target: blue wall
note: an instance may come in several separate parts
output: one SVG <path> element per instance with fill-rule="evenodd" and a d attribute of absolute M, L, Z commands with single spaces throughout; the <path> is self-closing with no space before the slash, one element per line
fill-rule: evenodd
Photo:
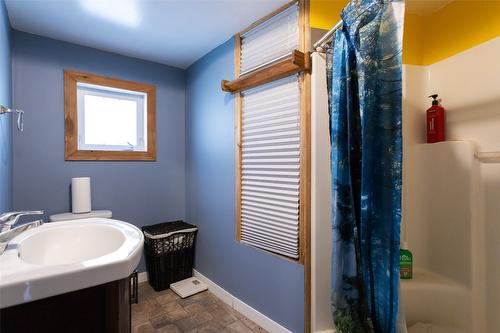
<path fill-rule="evenodd" d="M 235 242 L 235 167 L 234 98 L 229 94 L 223 93 L 220 87 L 220 80 L 233 78 L 233 43 L 232 39 L 209 53 L 188 68 L 186 78 L 186 188 L 187 220 L 199 226 L 196 256 L 196 269 L 243 301 L 294 332 L 303 332 L 303 301 L 304 293 L 303 266 Z"/>
<path fill-rule="evenodd" d="M 11 124 L 13 115 L 2 115 L 0 118 L 0 213 L 11 210 L 12 202 L 12 137 Z M 11 66 L 10 43 L 10 26 L 4 1 L 0 1 L 0 104 L 8 107 L 12 107 L 11 98 Z"/>
<path fill-rule="evenodd" d="M 197 246 L 196 269 L 243 301 L 294 332 L 303 332 L 303 266 L 235 242 L 235 163 L 234 102 L 232 95 L 221 92 L 219 80 L 233 77 L 233 41 L 229 41 L 209 53 L 185 71 L 170 67 L 19 32 L 12 31 L 13 104 L 26 110 L 24 133 L 13 133 L 14 160 L 13 161 L 14 209 L 46 209 L 47 215 L 70 210 L 69 187 L 71 176 L 92 176 L 93 209 L 112 209 L 115 217 L 140 226 L 165 220 L 184 219 L 200 227 Z M 77 70 L 157 85 L 157 162 L 64 162 L 64 134 L 63 69 Z"/>
<path fill-rule="evenodd" d="M 111 209 L 114 217 L 141 226 L 162 221 L 185 218 L 185 118 L 185 71 L 175 68 L 24 33 L 12 31 L 13 90 L 14 104 L 26 111 L 24 133 L 15 132 L 13 136 L 14 164 L 13 179 L 14 192 L 13 203 L 15 209 L 43 209 L 50 214 L 70 211 L 69 185 L 73 176 L 90 176 L 92 180 L 92 209 Z M 79 161 L 65 162 L 64 157 L 64 136 L 63 69 L 76 70 L 123 79 L 154 84 L 157 90 L 157 162 L 99 162 Z"/>

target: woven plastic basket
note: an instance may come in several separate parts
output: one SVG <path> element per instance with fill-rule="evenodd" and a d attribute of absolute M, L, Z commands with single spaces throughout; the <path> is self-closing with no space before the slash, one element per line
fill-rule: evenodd
<path fill-rule="evenodd" d="M 145 237 L 144 249 L 145 248 L 146 265 L 148 273 L 148 280 L 151 286 L 157 291 L 168 289 L 170 284 L 191 277 L 194 260 L 195 244 L 197 230 L 197 226 L 181 221 L 174 221 L 141 227 Z"/>

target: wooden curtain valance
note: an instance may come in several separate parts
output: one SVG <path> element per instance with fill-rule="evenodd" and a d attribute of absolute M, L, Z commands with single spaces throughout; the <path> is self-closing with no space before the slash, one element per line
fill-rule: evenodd
<path fill-rule="evenodd" d="M 223 91 L 234 93 L 251 88 L 300 72 L 306 71 L 310 71 L 311 67 L 311 57 L 310 52 L 303 53 L 298 50 L 294 50 L 290 55 L 291 56 L 265 67 L 264 67 L 242 76 L 232 81 L 224 80 L 221 81 L 221 87 Z"/>

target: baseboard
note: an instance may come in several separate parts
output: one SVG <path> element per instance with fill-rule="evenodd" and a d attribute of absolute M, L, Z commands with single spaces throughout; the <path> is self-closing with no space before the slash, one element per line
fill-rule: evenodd
<path fill-rule="evenodd" d="M 223 301 L 234 309 L 260 326 L 269 332 L 276 333 L 292 333 L 292 332 L 271 319 L 245 303 L 234 296 L 212 281 L 197 271 L 193 269 L 193 275 L 203 282 L 206 283 L 210 291 Z"/>
<path fill-rule="evenodd" d="M 138 283 L 147 282 L 148 280 L 147 272 L 139 272 L 138 275 Z"/>
<path fill-rule="evenodd" d="M 193 270 L 193 275 L 200 280 L 206 284 L 207 284 L 209 290 L 225 303 L 232 307 L 233 307 L 233 303 L 234 297 L 228 292 L 200 273 L 194 269 Z"/>
<path fill-rule="evenodd" d="M 328 330 L 315 331 L 315 333 L 336 333 L 336 330 L 332 329 L 328 329 Z"/>

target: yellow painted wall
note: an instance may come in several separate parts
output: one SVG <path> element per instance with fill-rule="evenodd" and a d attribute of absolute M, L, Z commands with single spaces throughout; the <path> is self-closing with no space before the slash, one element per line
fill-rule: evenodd
<path fill-rule="evenodd" d="M 425 17 L 424 29 L 425 41 L 424 46 L 423 65 L 428 65 L 456 54 L 494 38 L 500 36 L 500 1 L 464 1 L 456 0 L 437 12 Z"/>
<path fill-rule="evenodd" d="M 347 4 L 350 1 L 346 0 L 310 0 L 310 23 L 311 27 L 321 29 L 329 30 L 341 19 L 340 14 L 342 10 Z"/>
<path fill-rule="evenodd" d="M 424 57 L 425 33 L 424 29 L 425 21 L 423 16 L 412 14 L 406 13 L 405 16 L 404 28 L 403 43 L 403 63 L 405 64 L 422 65 Z"/>
<path fill-rule="evenodd" d="M 496 37 L 500 36 L 500 0 L 455 0 L 437 12 L 424 16 L 406 13 L 403 43 L 403 63 L 417 65 L 428 65 L 436 62 L 473 47 Z M 339 21 L 341 11 L 348 1 L 344 0 L 311 0 L 310 13 L 311 28 L 329 29 Z"/>

